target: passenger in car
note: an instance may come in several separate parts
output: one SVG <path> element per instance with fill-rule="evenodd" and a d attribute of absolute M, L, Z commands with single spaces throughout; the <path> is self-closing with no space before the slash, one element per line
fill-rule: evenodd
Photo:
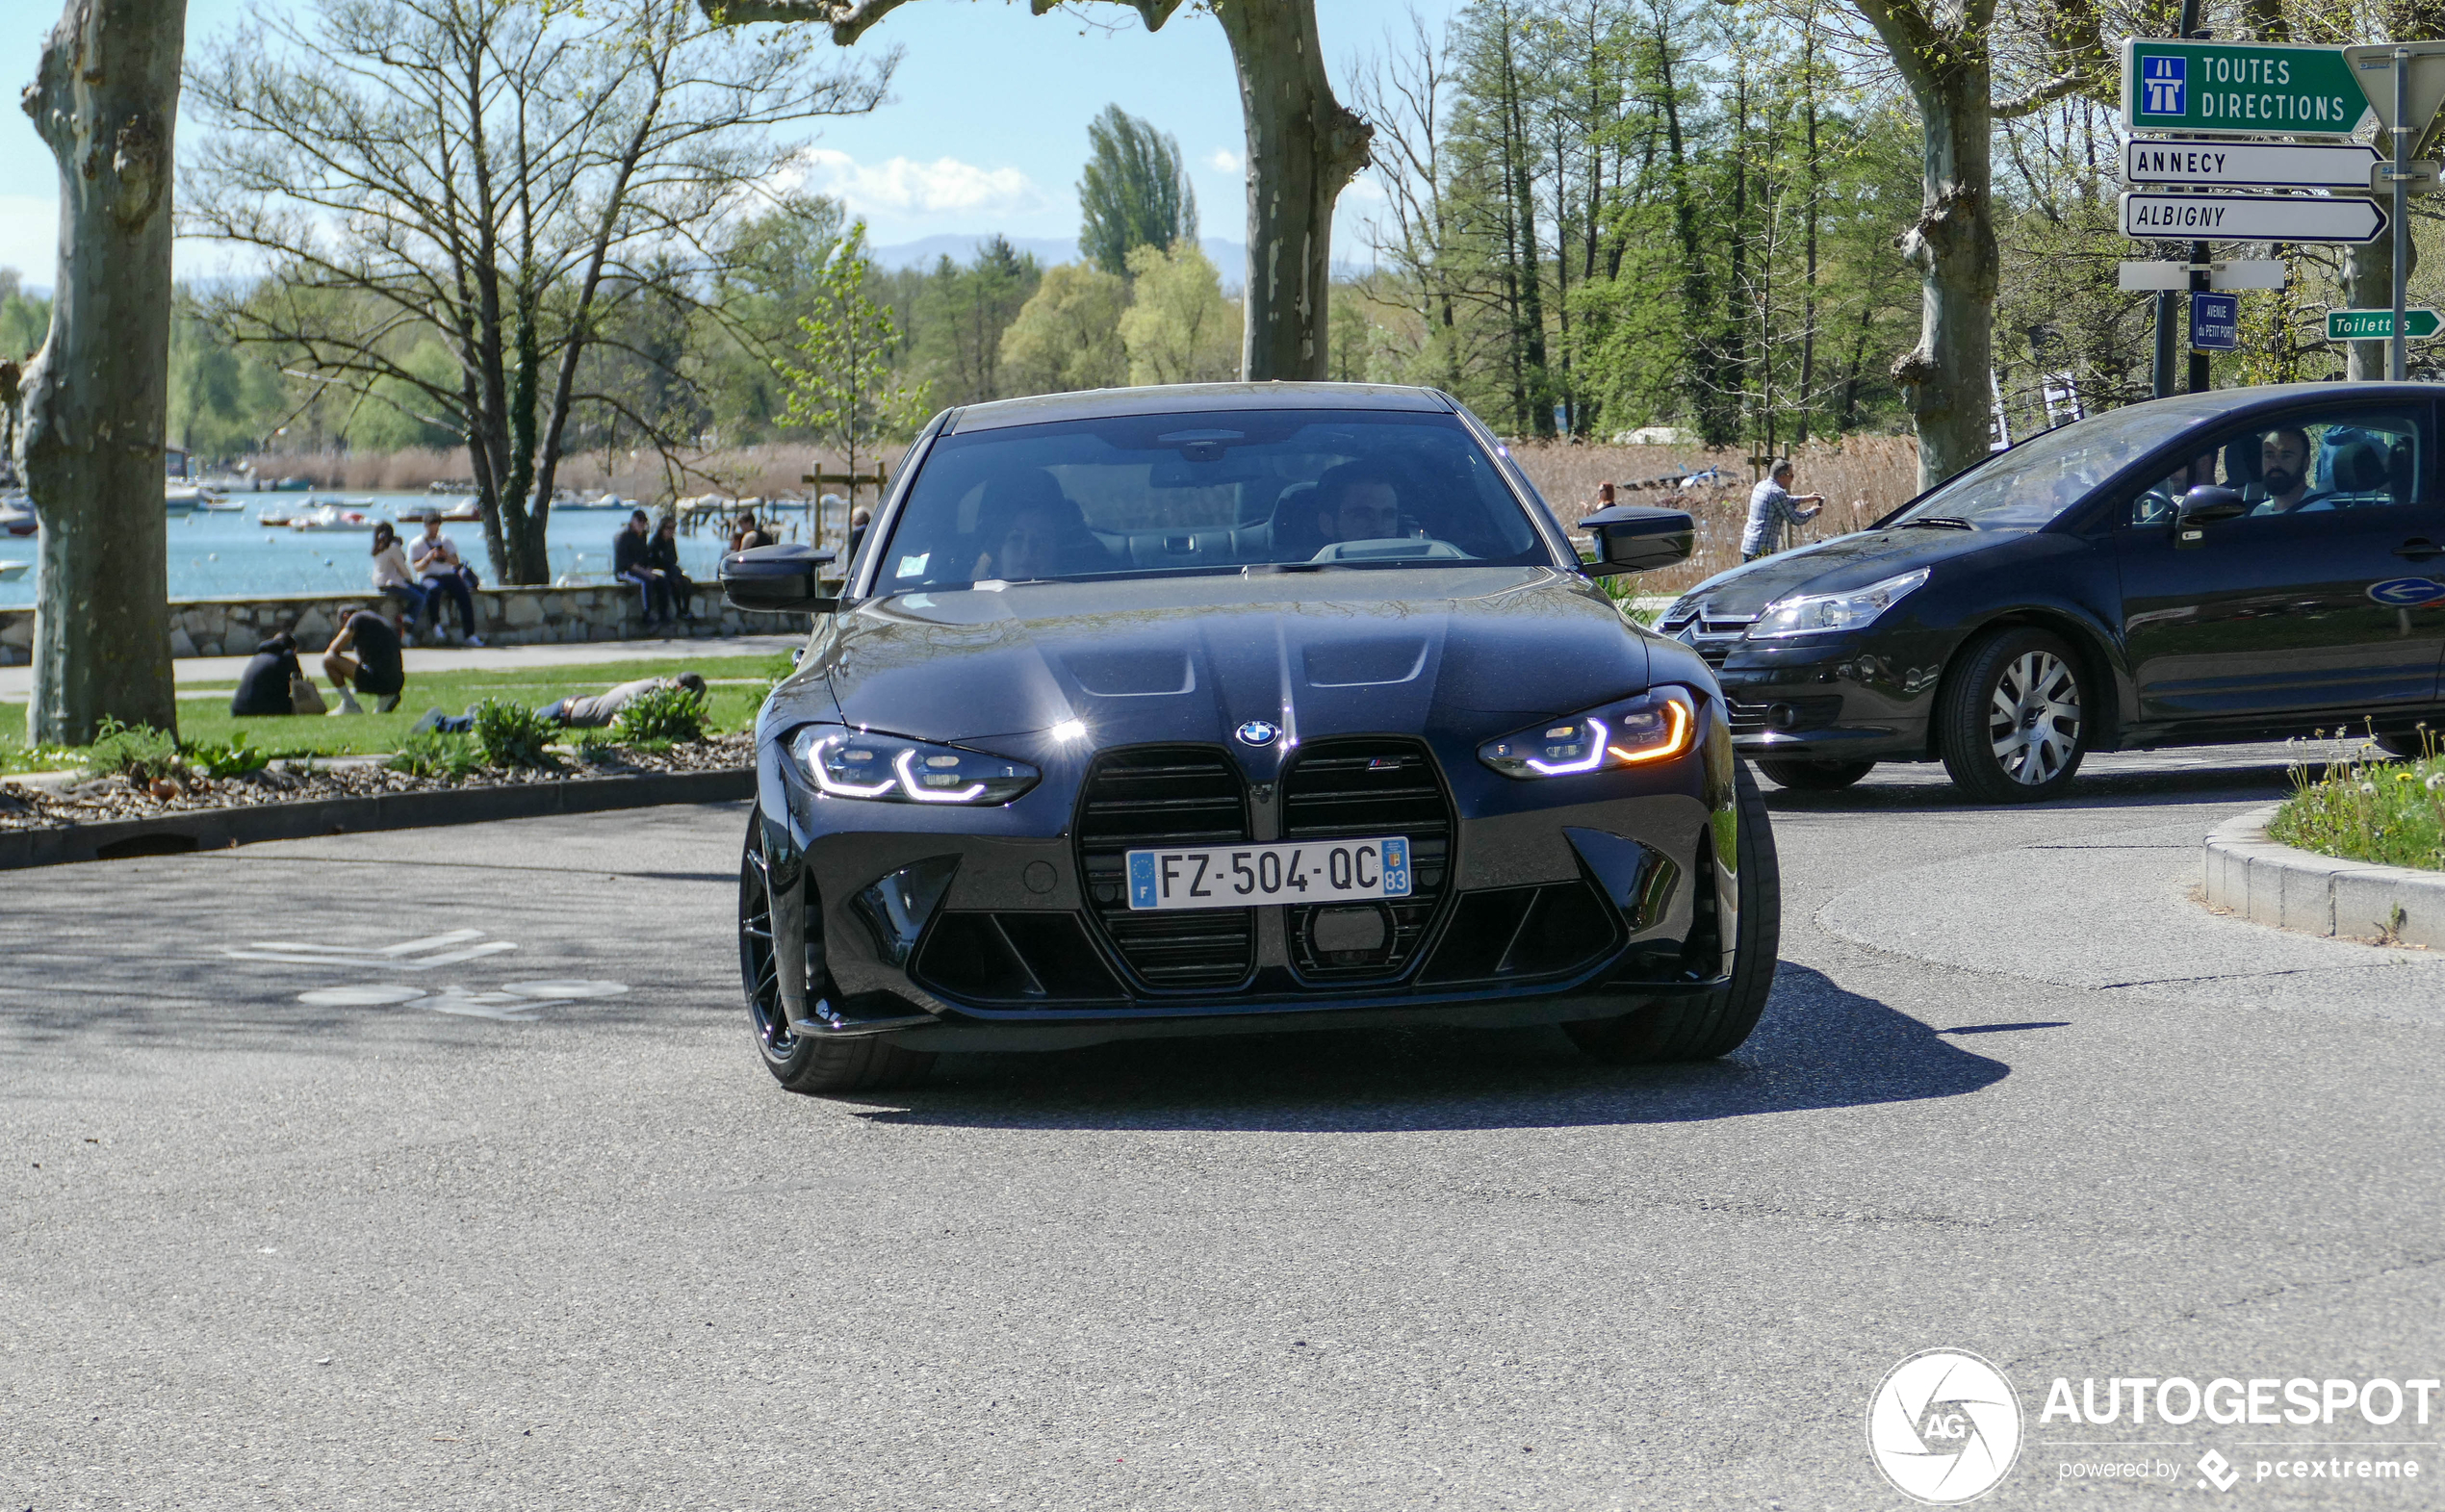
<path fill-rule="evenodd" d="M 986 491 L 981 513 L 995 525 L 985 532 L 988 549 L 977 560 L 972 580 L 1021 581 L 1061 576 L 1093 537 L 1080 511 L 1049 474 L 1037 472 L 995 480 Z"/>

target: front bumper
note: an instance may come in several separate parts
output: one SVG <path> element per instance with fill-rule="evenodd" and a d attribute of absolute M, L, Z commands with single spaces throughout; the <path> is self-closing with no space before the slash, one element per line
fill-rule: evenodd
<path fill-rule="evenodd" d="M 1320 955 L 1300 908 L 1223 910 L 1248 915 L 1245 966 L 1183 987 L 1160 937 L 1150 942 L 1113 904 L 1081 802 L 1102 761 L 1128 754 L 1008 750 L 1046 772 L 1042 785 L 1005 807 L 925 807 L 828 798 L 810 790 L 776 739 L 760 748 L 759 807 L 773 877 L 784 957 L 794 962 L 803 934 L 805 968 L 781 972 L 792 1032 L 821 1038 L 887 1035 L 914 1048 L 1050 1048 L 1120 1038 L 1381 1023 L 1530 1024 L 1617 1015 L 1658 996 L 1708 991 L 1725 981 L 1737 915 L 1731 733 L 1719 703 L 1707 698 L 1692 756 L 1650 769 L 1519 782 L 1483 769 L 1470 746 L 1449 751 L 1431 738 L 1407 742 L 1430 756 L 1449 814 L 1448 847 L 1431 905 L 1396 914 L 1381 960 Z M 1266 840 L 1266 806 L 1291 804 L 1285 782 L 1247 782 L 1254 839 Z"/>
<path fill-rule="evenodd" d="M 1943 649 L 1855 635 L 1797 638 L 1789 642 L 1753 642 L 1735 636 L 1688 637 L 1713 668 L 1728 704 L 1728 721 L 1737 752 L 1749 759 L 1917 760 L 1930 756 L 1929 723 L 1943 666 Z"/>

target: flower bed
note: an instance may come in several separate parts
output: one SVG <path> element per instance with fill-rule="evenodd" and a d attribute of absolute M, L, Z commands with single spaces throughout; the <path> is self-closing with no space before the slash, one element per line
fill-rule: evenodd
<path fill-rule="evenodd" d="M 2445 870 L 2445 751 L 2414 760 L 2393 760 L 2372 744 L 2338 744 L 2326 756 L 2320 775 L 2311 776 L 2311 760 L 2305 757 L 2293 765 L 2298 791 L 2280 808 L 2267 830 L 2270 838 L 2281 844 L 2340 859 L 2432 870 Z"/>
<path fill-rule="evenodd" d="M 0 781 L 0 831 L 60 828 L 312 800 L 549 783 L 661 774 L 742 770 L 753 764 L 753 736 L 738 733 L 661 746 L 637 747 L 595 745 L 551 751 L 554 764 L 532 768 L 476 767 L 461 777 L 413 775 L 375 761 L 327 762 L 285 761 L 243 774 L 214 779 L 189 770 L 166 776 L 114 774 L 55 788 Z"/>

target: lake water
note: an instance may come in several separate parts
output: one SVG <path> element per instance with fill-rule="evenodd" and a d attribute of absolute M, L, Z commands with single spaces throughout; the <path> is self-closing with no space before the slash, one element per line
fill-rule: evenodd
<path fill-rule="evenodd" d="M 180 599 L 364 590 L 371 586 L 371 533 L 299 530 L 259 525 L 255 517 L 264 510 L 303 513 L 309 496 L 298 494 L 231 495 L 246 503 L 244 513 L 194 513 L 167 520 L 167 597 Z M 613 536 L 626 525 L 627 510 L 554 510 L 546 525 L 552 577 L 587 581 L 608 580 Z M 682 567 L 692 578 L 710 583 L 727 538 L 707 529 L 678 538 Z M 392 519 L 453 501 L 423 494 L 346 495 L 343 507 L 366 508 L 376 519 Z M 450 521 L 442 527 L 489 586 L 498 581 L 485 556 L 480 523 Z M 37 598 L 37 568 L 0 584 L 0 608 L 31 605 Z M 0 561 L 36 561 L 36 539 L 0 535 Z M 784 513 L 776 528 L 785 539 L 804 535 L 803 517 Z M 422 528 L 412 523 L 400 532 L 404 539 Z"/>

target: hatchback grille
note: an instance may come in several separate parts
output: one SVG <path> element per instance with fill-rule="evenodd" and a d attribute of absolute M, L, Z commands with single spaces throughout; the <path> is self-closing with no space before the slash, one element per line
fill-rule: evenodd
<path fill-rule="evenodd" d="M 1320 914 L 1352 906 L 1291 906 L 1286 914 L 1289 950 L 1300 974 L 1314 981 L 1380 979 L 1399 975 L 1408 966 L 1444 893 L 1449 867 L 1453 815 L 1433 757 L 1418 741 L 1384 737 L 1357 737 L 1321 741 L 1303 748 L 1282 780 L 1285 842 L 1399 835 L 1409 839 L 1413 891 L 1408 899 L 1355 907 L 1377 909 L 1385 920 L 1379 943 L 1364 949 L 1321 949 L 1316 928 Z"/>
<path fill-rule="evenodd" d="M 1084 783 L 1075 830 L 1091 912 L 1120 956 L 1137 977 L 1150 987 L 1180 989 L 1237 987 L 1254 964 L 1254 916 L 1252 909 L 1132 911 L 1125 896 L 1125 853 L 1132 848 L 1225 846 L 1251 838 L 1245 786 L 1237 769 L 1220 749 L 1200 745 L 1126 750 L 1100 756 Z"/>
<path fill-rule="evenodd" d="M 1710 666 L 1720 667 L 1745 637 L 1755 616 L 1717 618 L 1700 615 L 1673 621 L 1661 627 L 1663 632 L 1691 646 Z"/>

